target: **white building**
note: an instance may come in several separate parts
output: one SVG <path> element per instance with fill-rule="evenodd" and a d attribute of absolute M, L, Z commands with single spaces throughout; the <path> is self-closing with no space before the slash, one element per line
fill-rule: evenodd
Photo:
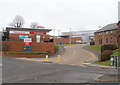
<path fill-rule="evenodd" d="M 87 42 L 88 43 L 92 40 L 94 40 L 94 32 L 96 32 L 96 30 L 88 30 L 84 31 L 76 31 L 66 32 L 62 32 L 62 35 L 68 35 L 72 37 L 81 37 L 83 42 Z"/>

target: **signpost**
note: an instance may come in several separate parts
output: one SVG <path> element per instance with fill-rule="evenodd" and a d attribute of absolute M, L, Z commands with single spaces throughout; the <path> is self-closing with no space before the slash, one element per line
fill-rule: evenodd
<path fill-rule="evenodd" d="M 115 66 L 114 67 L 114 76 L 115 74 L 115 69 L 118 69 L 118 64 L 119 60 L 117 55 L 111 55 L 110 61 L 111 59 L 111 65 Z"/>
<path fill-rule="evenodd" d="M 23 39 L 28 38 L 28 35 L 19 35 L 19 39 Z"/>
<path fill-rule="evenodd" d="M 32 46 L 30 45 L 32 45 L 31 41 L 32 43 L 32 39 L 30 38 L 24 38 L 24 52 L 31 52 L 32 50 Z"/>

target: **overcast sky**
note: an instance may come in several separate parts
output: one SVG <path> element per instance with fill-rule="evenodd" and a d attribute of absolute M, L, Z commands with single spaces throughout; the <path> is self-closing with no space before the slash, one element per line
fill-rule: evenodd
<path fill-rule="evenodd" d="M 98 26 L 104 26 L 108 24 L 117 22 L 118 20 L 118 1 L 120 0 L 0 0 L 0 11 L 1 9 L 0 16 L 0 28 L 1 30 L 3 26 L 4 27 L 8 26 L 9 23 L 13 21 L 13 20 L 16 15 L 20 15 L 24 18 L 25 22 L 25 26 L 23 27 L 29 27 L 31 22 L 35 22 L 34 21 L 38 22 L 40 26 L 44 26 L 47 28 L 52 29 L 56 29 L 56 33 L 57 33 L 59 28 L 62 31 L 60 32 L 69 31 L 70 28 L 72 28 L 72 31 L 79 30 L 97 30 L 99 29 Z"/>

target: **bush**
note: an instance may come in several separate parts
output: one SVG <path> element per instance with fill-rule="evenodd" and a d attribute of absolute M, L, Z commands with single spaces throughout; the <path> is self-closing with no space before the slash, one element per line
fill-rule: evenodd
<path fill-rule="evenodd" d="M 45 51 L 47 52 L 6 52 L 6 54 L 33 54 L 37 55 L 42 54 L 50 54 L 50 51 Z"/>
<path fill-rule="evenodd" d="M 47 53 L 48 55 L 51 54 L 51 51 L 46 51 L 46 55 Z"/>
<path fill-rule="evenodd" d="M 8 50 L 8 45 L 6 43 L 2 43 L 2 50 L 3 52 L 7 52 Z"/>
<path fill-rule="evenodd" d="M 89 45 L 95 45 L 95 42 L 93 41 L 89 43 L 91 44 Z"/>
<path fill-rule="evenodd" d="M 56 45 L 54 46 L 54 50 L 56 50 L 57 51 L 59 47 L 60 46 Z"/>
<path fill-rule="evenodd" d="M 101 54 L 101 61 L 105 61 L 110 59 L 110 55 L 114 54 L 113 53 L 113 51 L 111 50 L 104 50 Z"/>
<path fill-rule="evenodd" d="M 113 44 L 104 44 L 106 45 L 102 45 L 101 48 L 101 53 L 105 50 L 115 50 L 119 48 L 115 45 Z"/>

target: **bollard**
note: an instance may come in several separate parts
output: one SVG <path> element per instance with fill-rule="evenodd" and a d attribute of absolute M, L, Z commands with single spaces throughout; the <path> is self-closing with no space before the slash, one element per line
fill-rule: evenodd
<path fill-rule="evenodd" d="M 62 60 L 61 59 L 59 54 L 58 57 L 58 61 Z"/>
<path fill-rule="evenodd" d="M 46 55 L 46 61 L 48 61 L 48 55 Z"/>

